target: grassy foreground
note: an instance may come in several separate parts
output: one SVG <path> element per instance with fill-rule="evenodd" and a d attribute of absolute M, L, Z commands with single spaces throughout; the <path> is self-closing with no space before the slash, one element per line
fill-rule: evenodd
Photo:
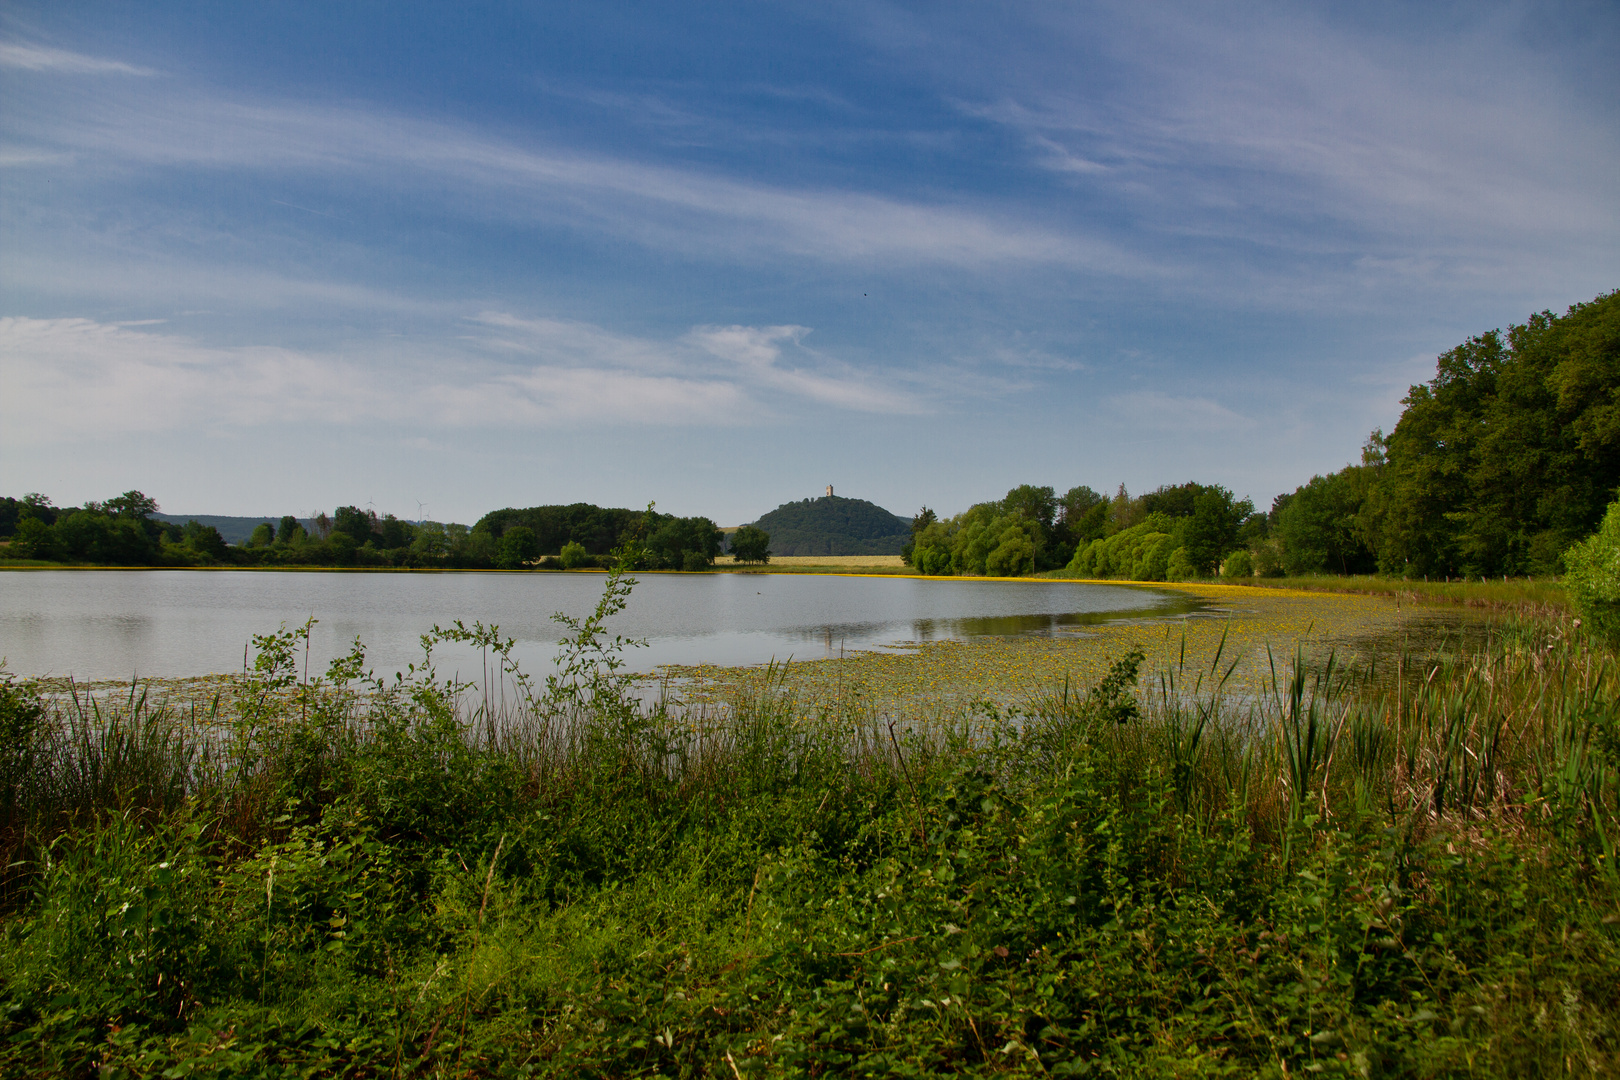
<path fill-rule="evenodd" d="M 458 625 L 435 636 L 485 647 L 492 675 L 477 687 L 439 679 L 430 656 L 398 681 L 370 680 L 358 652 L 317 680 L 300 678 L 298 630 L 260 637 L 256 667 L 221 708 L 181 710 L 144 699 L 42 698 L 13 682 L 1 694 L 0 1073 L 9 1076 L 236 1076 L 1293 1075 L 1611 1075 L 1620 1064 L 1620 894 L 1613 847 L 1620 832 L 1620 664 L 1554 622 L 1522 623 L 1447 661 L 1401 660 L 1397 678 L 1370 682 L 1321 658 L 1282 657 L 1264 694 L 1228 694 L 1228 658 L 1148 667 L 1129 649 L 1089 688 L 1033 694 L 1024 706 L 884 714 L 864 698 L 803 707 L 773 669 L 742 686 L 725 706 L 689 715 L 635 706 L 601 625 L 629 591 L 615 575 L 595 616 L 574 624 L 565 664 L 540 686 L 512 669 L 498 634 Z"/>

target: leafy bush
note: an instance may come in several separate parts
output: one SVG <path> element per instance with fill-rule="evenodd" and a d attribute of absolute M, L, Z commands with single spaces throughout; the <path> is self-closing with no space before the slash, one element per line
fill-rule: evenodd
<path fill-rule="evenodd" d="M 563 545 L 560 554 L 560 564 L 565 569 L 575 569 L 589 565 L 594 561 L 583 545 L 576 542 L 571 541 Z"/>
<path fill-rule="evenodd" d="M 1156 511 L 1139 523 L 1111 536 L 1093 541 L 1079 548 L 1067 569 L 1087 576 L 1101 578 L 1127 578 L 1135 580 L 1164 580 L 1164 573 L 1176 545 L 1165 546 L 1172 539 L 1173 519 Z"/>
<path fill-rule="evenodd" d="M 1240 580 L 1253 577 L 1255 573 L 1252 557 L 1247 550 L 1240 549 L 1227 556 L 1221 568 L 1221 577 L 1230 580 Z"/>
<path fill-rule="evenodd" d="M 1589 626 L 1600 635 L 1612 640 L 1620 640 L 1620 500 L 1610 504 L 1596 533 L 1571 547 L 1563 556 L 1567 571 L 1564 581 L 1569 594 Z"/>
<path fill-rule="evenodd" d="M 1286 571 L 1280 546 L 1276 539 L 1264 539 L 1255 543 L 1252 549 L 1252 561 L 1255 574 L 1260 577 L 1273 578 L 1284 576 Z"/>
<path fill-rule="evenodd" d="M 1192 580 L 1198 575 L 1185 546 L 1176 548 L 1171 554 L 1166 564 L 1164 575 L 1164 580 L 1175 582 Z"/>

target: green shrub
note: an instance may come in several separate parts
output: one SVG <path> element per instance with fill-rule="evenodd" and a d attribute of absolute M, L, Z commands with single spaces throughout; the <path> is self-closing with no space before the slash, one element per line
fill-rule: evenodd
<path fill-rule="evenodd" d="M 1172 519 L 1162 513 L 1151 513 L 1144 521 L 1111 536 L 1082 545 L 1068 564 L 1068 569 L 1086 576 L 1101 578 L 1127 578 L 1137 580 L 1163 580 L 1170 556 L 1179 544 L 1174 541 Z"/>
<path fill-rule="evenodd" d="M 1247 550 L 1240 549 L 1228 556 L 1221 568 L 1221 577 L 1230 580 L 1252 578 L 1255 572 L 1252 558 Z"/>
<path fill-rule="evenodd" d="M 1000 534 L 998 544 L 985 557 L 985 571 L 988 575 L 1005 577 L 1018 576 L 1034 568 L 1035 548 L 1033 543 L 1022 529 L 1011 525 Z"/>
<path fill-rule="evenodd" d="M 589 565 L 593 561 L 583 545 L 577 542 L 571 541 L 563 545 L 560 555 L 560 561 L 563 569 L 574 569 Z"/>
<path fill-rule="evenodd" d="M 1567 572 L 1564 584 L 1590 629 L 1609 640 L 1620 640 L 1620 500 L 1610 504 L 1597 533 L 1571 547 L 1564 555 Z"/>
<path fill-rule="evenodd" d="M 1175 582 L 1192 580 L 1198 575 L 1185 546 L 1179 546 L 1171 553 L 1166 563 L 1164 574 L 1164 580 Z"/>
<path fill-rule="evenodd" d="M 1280 546 L 1275 539 L 1265 539 L 1256 543 L 1252 550 L 1252 560 L 1253 570 L 1256 576 L 1267 578 L 1274 578 L 1286 575 Z"/>

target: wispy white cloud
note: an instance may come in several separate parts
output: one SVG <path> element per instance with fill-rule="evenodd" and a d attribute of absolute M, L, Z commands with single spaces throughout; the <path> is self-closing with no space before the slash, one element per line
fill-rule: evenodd
<path fill-rule="evenodd" d="M 588 425 L 675 426 L 734 426 L 767 421 L 778 403 L 800 398 L 836 408 L 865 412 L 917 412 L 910 396 L 850 372 L 838 376 L 776 367 L 771 327 L 761 332 L 765 352 L 754 362 L 713 363 L 722 353 L 701 348 L 702 329 L 689 341 L 667 343 L 620 334 L 588 324 L 487 312 L 473 319 L 459 346 L 379 342 L 326 352 L 262 346 L 220 346 L 150 329 L 162 319 L 107 323 L 86 319 L 0 318 L 0 441 L 13 445 L 63 442 L 135 432 L 215 431 L 238 427 L 380 424 L 449 429 Z"/>
<path fill-rule="evenodd" d="M 43 292 L 62 297 L 95 296 L 99 302 L 146 309 L 173 310 L 175 305 L 208 304 L 208 309 L 182 309 L 178 314 L 202 314 L 227 310 L 238 314 L 293 311 L 304 321 L 329 310 L 345 310 L 395 322 L 403 317 L 453 319 L 466 313 L 467 301 L 436 296 L 409 295 L 334 276 L 330 266 L 304 275 L 291 268 L 279 271 L 240 261 L 221 264 L 183 253 L 174 255 L 162 250 L 132 250 L 116 236 L 109 242 L 66 224 L 52 234 L 57 246 L 51 250 L 7 251 L 0 259 L 0 291 L 15 296 Z M 206 234 L 189 234 L 184 236 L 192 252 L 222 240 Z M 183 233 L 177 225 L 171 234 Z"/>
<path fill-rule="evenodd" d="M 1118 195 L 1163 230 L 1196 239 L 1236 239 L 1319 255 L 1379 252 L 1388 241 L 1429 250 L 1428 275 L 1455 269 L 1454 262 L 1537 247 L 1611 243 L 1620 230 L 1613 180 L 1620 144 L 1609 106 L 1587 108 L 1522 42 L 1513 27 L 1483 11 L 1473 27 L 1418 44 L 1289 8 L 1246 10 L 1243 18 L 1207 5 L 1106 5 L 1081 17 L 1048 12 L 1037 20 L 1050 50 L 1090 52 L 1089 61 L 1069 70 L 1108 68 L 1112 76 L 1090 84 L 1058 73 L 1050 54 L 963 111 L 1022 133 L 1034 164 Z"/>
<path fill-rule="evenodd" d="M 115 60 L 104 59 L 70 51 L 16 42 L 0 42 L 0 66 L 36 72 L 89 75 L 152 76 L 158 74 L 155 70 Z"/>
<path fill-rule="evenodd" d="M 46 98 L 13 112 L 8 125 L 36 146 L 73 154 L 84 169 L 145 164 L 362 178 L 382 189 L 430 178 L 464 213 L 607 232 L 655 247 L 732 254 L 765 253 L 839 262 L 957 265 L 1069 264 L 1126 276 L 1153 272 L 1144 259 L 1086 231 L 1034 222 L 1014 204 L 929 202 L 853 190 L 774 185 L 686 167 L 650 163 L 483 133 L 469 128 L 361 108 L 233 101 L 164 92 L 76 101 L 69 110 Z"/>
<path fill-rule="evenodd" d="M 809 328 L 791 325 L 761 327 L 737 326 L 695 328 L 687 338 L 714 356 L 733 362 L 748 380 L 793 396 L 826 405 L 866 412 L 896 414 L 925 412 L 923 404 L 911 395 L 838 364 L 836 373 L 791 368 L 779 365 L 784 345 L 792 346 L 828 366 L 825 358 L 802 347 L 801 340 L 810 332 Z"/>
<path fill-rule="evenodd" d="M 270 347 L 217 347 L 184 337 L 81 319 L 38 319 L 0 318 L 0 436 L 7 444 L 54 443 L 133 432 L 214 431 L 237 427 L 385 424 L 440 428 L 519 427 L 549 424 L 722 425 L 748 421 L 745 390 L 725 380 L 648 374 L 628 369 L 555 364 L 501 365 L 429 348 L 376 347 L 339 354 Z"/>
<path fill-rule="evenodd" d="M 1171 432 L 1182 435 L 1231 434 L 1252 431 L 1257 425 L 1253 419 L 1238 413 L 1210 398 L 1197 396 L 1179 396 L 1156 391 L 1142 391 L 1109 397 L 1105 403 L 1115 418 L 1124 421 L 1131 429 Z"/>
<path fill-rule="evenodd" d="M 801 344 L 811 328 L 799 326 L 699 326 L 672 343 L 613 332 L 591 324 L 567 320 L 526 318 L 489 310 L 469 320 L 478 330 L 467 337 L 498 353 L 533 355 L 543 363 L 721 381 L 738 387 L 760 417 L 780 406 L 806 402 L 868 413 L 913 414 L 927 411 L 925 403 L 887 379 L 871 375 Z M 784 347 L 791 347 L 800 361 L 796 366 L 781 363 Z"/>
<path fill-rule="evenodd" d="M 484 311 L 466 320 L 470 325 L 466 338 L 498 353 L 535 356 L 539 362 L 554 366 L 582 367 L 602 370 L 619 369 L 649 373 L 668 373 L 680 371 L 688 367 L 678 349 L 666 343 L 611 331 L 593 324 L 565 319 L 522 317 L 499 311 Z"/>
<path fill-rule="evenodd" d="M 71 163 L 74 159 L 72 154 L 26 147 L 6 146 L 0 148 L 0 168 L 63 165 Z"/>

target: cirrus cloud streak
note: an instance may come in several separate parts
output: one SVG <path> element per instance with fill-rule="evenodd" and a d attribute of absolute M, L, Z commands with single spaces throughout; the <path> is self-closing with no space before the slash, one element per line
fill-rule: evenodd
<path fill-rule="evenodd" d="M 835 375 L 776 368 L 774 354 L 765 364 L 719 363 L 720 355 L 683 342 L 665 343 L 618 334 L 587 324 L 487 312 L 468 321 L 463 352 L 380 343 L 339 354 L 264 346 L 219 346 L 156 330 L 149 319 L 120 325 L 81 318 L 0 317 L 0 442 L 13 445 L 63 442 L 127 433 L 332 425 L 413 425 L 446 429 L 605 425 L 656 426 L 733 426 L 766 421 L 787 398 L 806 398 L 819 405 L 865 412 L 917 412 L 921 405 L 903 393 L 847 370 Z M 759 332 L 769 342 L 778 327 Z"/>

